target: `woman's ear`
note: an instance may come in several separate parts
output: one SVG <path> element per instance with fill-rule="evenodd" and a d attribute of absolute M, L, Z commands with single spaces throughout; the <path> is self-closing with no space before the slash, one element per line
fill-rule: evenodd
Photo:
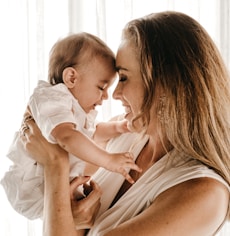
<path fill-rule="evenodd" d="M 66 88 L 73 88 L 75 85 L 77 81 L 77 71 L 72 67 L 68 67 L 66 68 L 65 68 L 62 74 L 63 78 L 63 80 L 64 84 L 68 87 Z"/>

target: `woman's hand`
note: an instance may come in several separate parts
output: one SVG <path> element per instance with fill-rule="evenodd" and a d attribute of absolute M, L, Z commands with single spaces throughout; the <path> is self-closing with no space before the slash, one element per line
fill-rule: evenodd
<path fill-rule="evenodd" d="M 52 164 L 52 163 L 57 164 L 57 160 L 63 161 L 63 159 L 69 160 L 67 159 L 68 155 L 66 151 L 62 149 L 59 145 L 49 143 L 43 136 L 35 122 L 32 118 L 32 117 L 27 115 L 27 118 L 25 115 L 24 121 L 22 125 L 22 132 L 21 139 L 25 148 L 34 160 L 44 166 Z"/>
<path fill-rule="evenodd" d="M 100 200 L 102 192 L 98 184 L 93 181 L 90 181 L 90 185 L 86 184 L 86 183 L 90 178 L 91 177 L 86 177 L 80 176 L 76 178 L 71 182 L 71 184 L 70 189 L 72 213 L 74 218 L 75 226 L 76 224 L 76 229 L 83 229 L 90 228 L 93 224 L 100 207 Z M 79 197 L 79 193 L 78 192 L 76 197 L 76 189 L 79 185 L 83 184 L 84 193 L 86 197 L 82 198 L 79 200 L 75 199 Z"/>

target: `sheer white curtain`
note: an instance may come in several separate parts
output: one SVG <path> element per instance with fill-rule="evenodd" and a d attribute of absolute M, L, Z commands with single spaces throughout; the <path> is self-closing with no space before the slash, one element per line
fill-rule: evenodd
<path fill-rule="evenodd" d="M 0 47 L 1 82 L 0 91 L 0 105 L 1 109 L 0 124 L 0 138 L 1 142 L 0 155 L 0 178 L 8 168 L 10 164 L 5 155 L 13 136 L 14 131 L 19 129 L 23 112 L 24 112 L 28 98 L 36 84 L 38 79 L 42 79 L 46 80 L 47 72 L 47 65 L 48 53 L 52 45 L 59 37 L 64 35 L 69 32 L 68 3 L 66 0 L 9 0 L 0 2 L 0 28 L 1 32 Z M 42 235 L 42 229 L 40 220 L 34 222 L 28 221 L 23 217 L 15 212 L 10 206 L 5 196 L 2 186 L 0 186 L 0 236 L 14 236 L 18 235 L 29 236 L 38 236 Z"/>
<path fill-rule="evenodd" d="M 9 0 L 0 2 L 0 27 L 1 31 L 0 56 L 1 69 L 0 104 L 1 109 L 0 124 L 1 145 L 0 152 L 0 178 L 8 168 L 9 162 L 5 157 L 7 150 L 12 138 L 14 131 L 18 129 L 20 125 L 22 115 L 28 98 L 36 84 L 38 79 L 46 79 L 47 73 L 48 54 L 51 47 L 56 40 L 70 32 L 86 31 L 97 35 L 106 41 L 115 53 L 119 43 L 122 29 L 128 20 L 154 12 L 166 10 L 174 10 L 181 11 L 190 15 L 196 19 L 205 27 L 217 44 L 229 68 L 230 68 L 230 4 L 228 0 L 152 0 L 118 0 L 114 1 L 104 0 L 28 0 Z M 0 185 L 0 235 L 5 236 L 13 236 L 17 235 L 38 236 L 42 235 L 41 225 L 41 221 L 28 221 L 23 217 L 19 215 L 12 209 L 7 201 L 2 187 Z M 119 102 L 109 99 L 99 110 L 99 119 L 107 120 L 110 116 L 123 112 Z M 230 225 L 226 225 L 220 234 L 222 236 L 230 235 Z"/>

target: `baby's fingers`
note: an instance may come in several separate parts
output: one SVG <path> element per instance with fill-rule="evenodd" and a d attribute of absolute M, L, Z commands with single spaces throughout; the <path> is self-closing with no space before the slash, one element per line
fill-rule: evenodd
<path fill-rule="evenodd" d="M 135 182 L 133 179 L 126 170 L 122 168 L 120 172 L 125 178 L 129 183 L 134 184 Z"/>
<path fill-rule="evenodd" d="M 126 169 L 122 168 L 121 167 L 120 172 L 126 179 L 126 180 L 132 184 L 134 183 L 134 181 L 132 177 L 131 177 L 127 171 L 127 169 L 132 169 L 137 171 L 138 172 L 142 172 L 142 169 L 139 167 L 134 163 L 127 163 L 126 165 Z"/>
<path fill-rule="evenodd" d="M 123 154 L 125 155 L 125 157 L 129 159 L 126 159 L 125 167 L 135 170 L 139 172 L 142 172 L 142 170 L 139 166 L 135 164 L 134 159 L 134 157 L 132 153 L 127 152 Z"/>
<path fill-rule="evenodd" d="M 134 161 L 134 157 L 132 153 L 128 152 L 127 152 L 123 154 L 125 155 L 125 157 L 132 161 L 133 163 Z"/>
<path fill-rule="evenodd" d="M 141 173 L 142 171 L 142 170 L 137 164 L 133 163 L 127 163 L 127 167 L 131 169 L 136 170 L 136 171 Z"/>

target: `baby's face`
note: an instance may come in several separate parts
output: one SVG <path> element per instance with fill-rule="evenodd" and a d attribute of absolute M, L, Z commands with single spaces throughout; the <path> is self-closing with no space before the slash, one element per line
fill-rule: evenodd
<path fill-rule="evenodd" d="M 108 99 L 108 90 L 115 80 L 116 74 L 115 68 L 104 59 L 100 58 L 96 58 L 90 62 L 86 67 L 80 71 L 77 80 L 76 86 L 71 91 L 85 112 L 87 113 L 98 105 L 102 105 L 103 100 Z"/>

